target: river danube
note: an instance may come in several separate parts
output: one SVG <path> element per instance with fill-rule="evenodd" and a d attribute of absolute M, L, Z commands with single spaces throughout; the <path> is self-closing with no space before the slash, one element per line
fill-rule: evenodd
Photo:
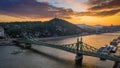
<path fill-rule="evenodd" d="M 0 68 L 77 68 L 75 64 L 75 54 L 70 53 L 65 51 L 60 50 L 48 47 L 46 47 L 38 45 L 33 45 L 33 49 L 34 48 L 39 51 L 39 53 L 37 52 L 38 53 L 28 50 L 22 49 L 18 47 L 14 46 L 0 46 Z M 88 44 L 97 48 L 99 48 L 104 45 L 109 44 L 111 41 L 119 36 L 120 36 L 120 32 L 115 32 L 117 33 L 106 33 L 102 34 L 94 35 L 83 36 L 83 42 L 87 43 Z M 100 59 L 98 58 L 88 56 L 84 56 L 83 61 L 83 66 L 81 67 L 86 68 L 112 68 L 112 67 L 114 64 L 114 62 L 109 60 L 104 61 L 100 61 Z M 55 39 L 54 41 L 54 39 L 46 41 L 45 42 L 56 44 L 67 44 L 74 43 L 78 40 L 75 40 L 79 37 L 66 37 L 68 38 L 63 38 Z M 120 53 L 120 51 L 119 48 L 116 54 L 119 55 Z"/>

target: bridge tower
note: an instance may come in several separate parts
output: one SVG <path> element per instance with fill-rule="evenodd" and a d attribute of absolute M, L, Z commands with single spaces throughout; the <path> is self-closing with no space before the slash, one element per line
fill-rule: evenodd
<path fill-rule="evenodd" d="M 78 65 L 82 66 L 83 54 L 80 54 L 79 51 L 83 52 L 81 51 L 83 51 L 82 48 L 82 37 L 81 37 L 80 41 L 78 37 L 77 40 L 76 48 L 77 46 L 76 55 L 75 61 L 76 65 Z"/>
<path fill-rule="evenodd" d="M 120 68 L 120 62 L 115 62 L 114 66 L 112 67 L 115 68 Z"/>

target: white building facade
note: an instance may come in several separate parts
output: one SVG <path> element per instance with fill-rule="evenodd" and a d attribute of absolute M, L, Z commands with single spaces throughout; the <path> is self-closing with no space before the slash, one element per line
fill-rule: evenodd
<path fill-rule="evenodd" d="M 4 32 L 4 28 L 0 27 L 0 37 L 4 37 L 5 36 Z"/>

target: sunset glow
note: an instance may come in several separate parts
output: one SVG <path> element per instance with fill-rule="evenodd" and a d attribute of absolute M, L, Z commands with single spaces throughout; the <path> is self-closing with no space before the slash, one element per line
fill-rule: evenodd
<path fill-rule="evenodd" d="M 96 25 L 112 25 L 110 24 L 116 25 L 120 25 L 120 1 L 118 0 L 29 0 L 31 1 L 23 0 L 5 0 L 0 0 L 0 22 L 7 22 L 24 21 L 46 21 L 51 19 L 55 17 L 57 17 L 68 21 L 74 24 L 79 24 Z"/>

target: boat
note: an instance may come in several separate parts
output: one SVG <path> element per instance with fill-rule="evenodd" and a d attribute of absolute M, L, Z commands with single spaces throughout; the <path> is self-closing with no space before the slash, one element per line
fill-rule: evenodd
<path fill-rule="evenodd" d="M 98 52 L 102 55 L 109 55 L 110 54 L 107 47 L 109 46 L 106 45 L 104 46 L 103 46 L 100 48 L 99 48 Z M 100 60 L 105 61 L 107 59 L 103 58 L 100 58 Z"/>
<path fill-rule="evenodd" d="M 109 55 L 110 53 L 109 49 L 107 48 L 110 46 L 106 45 L 104 46 L 103 46 L 100 48 L 99 48 L 98 52 L 105 55 Z"/>
<path fill-rule="evenodd" d="M 106 46 L 101 46 L 103 47 L 99 48 L 98 52 L 102 55 L 110 55 L 110 53 L 116 53 L 116 52 L 118 48 L 117 46 L 109 45 L 104 45 Z M 101 58 L 99 59 L 105 61 L 107 59 Z"/>
<path fill-rule="evenodd" d="M 109 55 L 111 53 L 116 53 L 116 52 L 118 48 L 117 46 L 109 45 L 105 46 L 104 46 L 99 49 L 99 53 L 100 51 L 102 55 L 103 54 Z"/>
<path fill-rule="evenodd" d="M 99 51 L 102 52 L 106 52 L 107 50 L 107 46 L 101 46 L 103 47 L 99 48 Z"/>
<path fill-rule="evenodd" d="M 114 41 L 110 42 L 110 45 L 115 46 L 119 45 L 118 44 L 118 42 Z"/>
<path fill-rule="evenodd" d="M 118 47 L 116 46 L 109 45 L 108 48 L 109 52 L 112 53 L 116 53 Z"/>

